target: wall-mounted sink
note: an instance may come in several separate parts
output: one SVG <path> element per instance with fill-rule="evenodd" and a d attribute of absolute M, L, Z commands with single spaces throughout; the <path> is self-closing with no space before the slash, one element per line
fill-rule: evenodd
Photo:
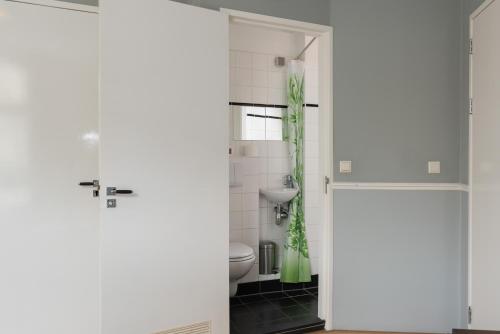
<path fill-rule="evenodd" d="M 260 193 L 269 201 L 278 204 L 282 204 L 291 201 L 298 193 L 298 189 L 296 188 L 269 188 L 265 189 L 260 189 Z"/>

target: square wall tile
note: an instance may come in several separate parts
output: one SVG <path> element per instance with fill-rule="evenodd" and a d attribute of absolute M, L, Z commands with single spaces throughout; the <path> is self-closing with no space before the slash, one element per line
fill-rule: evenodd
<path fill-rule="evenodd" d="M 259 191 L 259 175 L 247 175 L 243 176 L 243 193 L 258 193 Z"/>
<path fill-rule="evenodd" d="M 247 229 L 243 229 L 242 232 L 242 236 L 243 242 L 249 246 L 258 246 L 259 242 L 259 229 L 257 228 L 251 228 Z"/>
<path fill-rule="evenodd" d="M 269 87 L 272 88 L 285 90 L 287 88 L 286 83 L 286 72 L 282 71 L 277 71 L 275 72 L 269 72 Z"/>
<path fill-rule="evenodd" d="M 237 51 L 236 54 L 236 67 L 243 68 L 251 69 L 252 67 L 252 54 L 248 52 Z"/>
<path fill-rule="evenodd" d="M 319 259 L 315 258 L 317 259 L 310 259 L 311 267 L 311 274 L 313 275 L 317 275 L 319 272 Z"/>
<path fill-rule="evenodd" d="M 259 158 L 249 157 L 250 158 L 245 158 L 243 161 L 243 175 L 259 175 L 260 173 Z"/>
<path fill-rule="evenodd" d="M 243 211 L 243 227 L 246 228 L 258 228 L 259 224 L 259 213 L 258 209 L 253 211 Z"/>
<path fill-rule="evenodd" d="M 264 54 L 259 54 L 256 53 L 252 54 L 252 67 L 254 70 L 258 70 L 267 71 L 268 67 L 268 56 Z"/>
<path fill-rule="evenodd" d="M 268 83 L 268 73 L 267 71 L 257 70 L 253 70 L 252 73 L 252 86 L 257 87 L 262 87 L 266 88 L 269 86 Z"/>
<path fill-rule="evenodd" d="M 304 187 L 306 192 L 318 192 L 318 193 L 324 189 L 320 189 L 320 182 L 318 174 L 306 174 L 305 177 L 305 187 Z"/>
<path fill-rule="evenodd" d="M 236 67 L 237 65 L 237 52 L 233 50 L 230 50 L 229 55 L 230 68 L 231 67 Z"/>
<path fill-rule="evenodd" d="M 259 196 L 259 195 L 258 191 L 254 193 L 245 193 L 243 194 L 242 203 L 242 207 L 243 211 L 254 211 L 258 210 L 259 204 L 258 200 Z"/>
<path fill-rule="evenodd" d="M 229 213 L 229 222 L 230 230 L 242 229 L 243 225 L 243 216 L 242 211 L 233 211 Z"/>
<path fill-rule="evenodd" d="M 304 161 L 304 172 L 307 174 L 318 174 L 319 172 L 319 158 L 305 158 Z"/>
<path fill-rule="evenodd" d="M 234 70 L 234 83 L 235 85 L 246 86 L 252 86 L 252 72 L 250 69 L 236 68 Z"/>
<path fill-rule="evenodd" d="M 309 86 L 315 87 L 319 86 L 319 76 L 318 69 L 314 67 L 310 67 L 305 70 L 305 81 L 306 85 L 311 85 Z"/>
<path fill-rule="evenodd" d="M 318 148 L 319 146 L 319 138 L 320 140 L 319 131 L 319 126 L 317 125 L 307 126 L 308 123 L 306 122 L 304 133 L 304 139 L 307 141 L 313 141 L 318 142 Z"/>
<path fill-rule="evenodd" d="M 267 224 L 269 220 L 268 215 L 268 208 L 260 208 L 259 211 L 259 225 L 266 224 Z"/>
<path fill-rule="evenodd" d="M 309 250 L 310 258 L 319 258 L 320 252 L 320 245 L 319 241 L 309 241 L 308 239 L 308 246 Z"/>
<path fill-rule="evenodd" d="M 243 241 L 243 237 L 242 230 L 240 229 L 236 230 L 230 230 L 229 232 L 229 236 L 230 242 L 241 242 Z"/>
<path fill-rule="evenodd" d="M 268 156 L 274 158 L 288 158 L 289 156 L 289 146 L 287 142 L 281 141 L 269 141 L 268 144 Z"/>
<path fill-rule="evenodd" d="M 239 194 L 243 193 L 243 187 L 241 186 L 230 186 L 229 189 L 229 193 L 232 194 Z"/>
<path fill-rule="evenodd" d="M 265 174 L 260 174 L 259 177 L 259 189 L 266 188 L 268 187 L 268 180 L 267 173 Z"/>
<path fill-rule="evenodd" d="M 268 202 L 266 198 L 261 195 L 259 197 L 259 207 L 260 209 L 265 208 L 269 207 L 268 206 Z"/>
<path fill-rule="evenodd" d="M 252 103 L 252 91 L 250 86 L 238 86 L 232 85 L 230 91 L 231 95 L 231 99 L 233 102 Z"/>
<path fill-rule="evenodd" d="M 320 234 L 322 226 L 320 225 L 306 225 L 306 234 L 308 241 L 314 242 L 318 242 L 322 239 L 320 239 Z"/>
<path fill-rule="evenodd" d="M 260 157 L 264 158 L 268 156 L 268 152 L 267 141 L 262 141 L 262 140 L 260 141 L 255 141 L 253 142 L 257 145 L 259 157 Z"/>
<path fill-rule="evenodd" d="M 305 192 L 305 206 L 306 208 L 311 207 L 319 207 L 319 193 L 316 191 L 313 191 L 309 192 Z"/>
<path fill-rule="evenodd" d="M 317 86 L 308 85 L 306 82 L 304 96 L 307 104 L 319 104 L 319 87 Z"/>
<path fill-rule="evenodd" d="M 306 139 L 305 144 L 305 150 L 304 152 L 305 158 L 319 158 L 319 143 L 315 141 L 307 141 Z"/>
<path fill-rule="evenodd" d="M 261 232 L 260 230 L 260 232 L 261 240 L 282 240 L 284 237 L 286 233 L 286 229 L 283 225 L 279 226 L 273 223 L 271 224 L 264 224 L 260 225 Z"/>
<path fill-rule="evenodd" d="M 289 160 L 286 158 L 269 158 L 268 161 L 268 173 L 271 174 L 286 174 L 289 170 Z"/>
<path fill-rule="evenodd" d="M 306 226 L 309 225 L 321 225 L 320 216 L 320 211 L 319 207 L 313 208 L 315 207 L 310 207 L 305 210 L 305 220 Z"/>
<path fill-rule="evenodd" d="M 271 104 L 281 105 L 285 105 L 287 104 L 287 100 L 286 91 L 283 89 L 269 88 L 268 91 L 268 103 Z"/>
<path fill-rule="evenodd" d="M 237 211 L 242 211 L 242 194 L 230 194 L 229 197 L 229 206 L 230 212 Z"/>
<path fill-rule="evenodd" d="M 305 120 L 306 126 L 319 126 L 319 111 L 317 107 L 306 107 L 305 110 Z"/>
<path fill-rule="evenodd" d="M 264 87 L 252 87 L 252 103 L 265 104 L 267 103 L 267 98 L 268 100 L 267 93 L 267 89 Z"/>

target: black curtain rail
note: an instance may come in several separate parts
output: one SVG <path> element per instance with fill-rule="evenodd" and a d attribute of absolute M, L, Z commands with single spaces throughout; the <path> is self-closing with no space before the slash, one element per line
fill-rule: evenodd
<path fill-rule="evenodd" d="M 271 116 L 255 114 L 246 114 L 246 116 L 261 118 L 279 119 L 280 119 L 281 121 L 282 117 L 275 116 Z"/>
<path fill-rule="evenodd" d="M 229 102 L 229 105 L 234 106 L 243 106 L 254 107 L 258 107 L 279 108 L 288 108 L 288 106 L 286 105 L 266 104 L 249 103 L 235 102 Z M 319 107 L 319 105 L 317 104 L 309 104 L 307 103 L 303 105 L 306 107 Z"/>

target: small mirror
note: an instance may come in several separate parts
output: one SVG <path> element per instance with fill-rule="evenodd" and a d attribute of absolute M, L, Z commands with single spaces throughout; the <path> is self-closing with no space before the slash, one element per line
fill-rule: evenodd
<path fill-rule="evenodd" d="M 230 118 L 232 135 L 233 140 L 268 140 L 283 141 L 283 116 L 287 109 L 271 107 L 247 106 L 239 106 L 233 105 L 231 108 Z"/>

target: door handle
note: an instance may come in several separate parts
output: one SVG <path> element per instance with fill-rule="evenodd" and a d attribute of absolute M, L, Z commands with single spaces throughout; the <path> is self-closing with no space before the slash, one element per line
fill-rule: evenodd
<path fill-rule="evenodd" d="M 94 180 L 92 181 L 85 181 L 79 182 L 79 186 L 88 186 L 97 187 L 99 186 L 99 182 L 98 180 Z"/>
<path fill-rule="evenodd" d="M 94 188 L 93 193 L 93 197 L 98 197 L 100 188 L 99 180 L 95 180 L 91 181 L 85 181 L 79 182 L 79 186 L 89 187 L 93 187 Z"/>
<path fill-rule="evenodd" d="M 123 194 L 133 194 L 133 192 L 132 190 L 122 189 L 118 189 L 115 187 L 107 187 L 106 190 L 106 194 L 109 196 L 113 196 Z"/>

